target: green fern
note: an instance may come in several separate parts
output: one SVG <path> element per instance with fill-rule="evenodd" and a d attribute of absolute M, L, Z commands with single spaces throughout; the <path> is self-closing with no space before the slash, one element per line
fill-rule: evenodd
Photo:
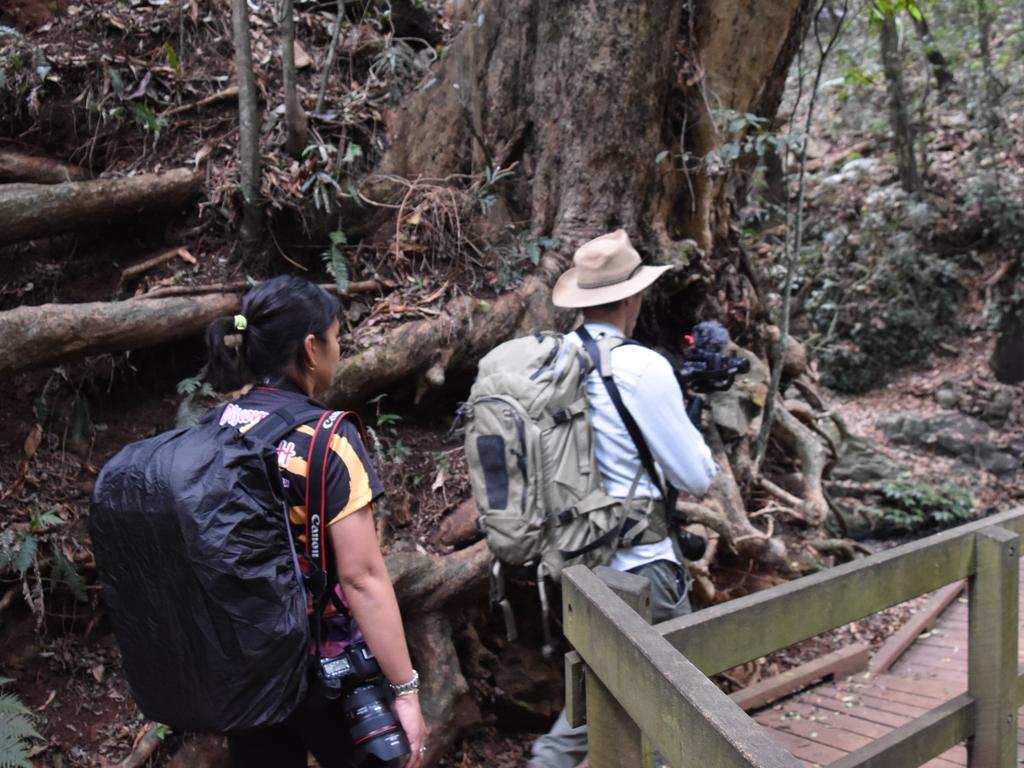
<path fill-rule="evenodd" d="M 66 585 L 77 601 L 84 602 L 88 600 L 85 582 L 75 566 L 64 554 L 59 545 L 55 543 L 53 547 L 53 558 L 50 575 L 52 584 L 51 589 L 59 584 Z"/>
<path fill-rule="evenodd" d="M 23 540 L 14 565 L 20 577 L 24 578 L 29 569 L 33 565 L 38 548 L 38 539 L 29 532 Z"/>
<path fill-rule="evenodd" d="M 34 727 L 32 714 L 16 694 L 0 694 L 0 768 L 32 768 L 28 750 L 27 739 L 41 737 Z M 0 677 L 0 686 L 10 683 L 10 679 Z"/>

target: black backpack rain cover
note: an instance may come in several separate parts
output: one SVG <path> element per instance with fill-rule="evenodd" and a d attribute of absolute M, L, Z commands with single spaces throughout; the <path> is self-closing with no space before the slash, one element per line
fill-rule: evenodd
<path fill-rule="evenodd" d="M 244 434 L 211 418 L 191 428 L 170 431 L 126 446 L 103 467 L 92 495 L 90 529 L 100 579 L 132 694 L 147 718 L 187 731 L 224 732 L 266 726 L 285 720 L 306 696 L 310 636 L 306 597 L 293 547 L 274 444 L 297 425 L 324 412 L 322 408 L 304 413 L 277 411 Z"/>

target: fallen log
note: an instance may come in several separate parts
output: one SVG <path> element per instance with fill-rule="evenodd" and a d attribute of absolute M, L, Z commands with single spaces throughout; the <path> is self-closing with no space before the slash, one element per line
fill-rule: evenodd
<path fill-rule="evenodd" d="M 131 217 L 150 210 L 178 208 L 199 193 L 202 176 L 187 169 L 175 169 L 162 174 L 148 174 L 132 177 L 49 184 L 8 184 L 0 187 L 0 246 L 71 232 Z"/>
<path fill-rule="evenodd" d="M 55 184 L 64 182 L 85 180 L 89 176 L 84 169 L 49 158 L 24 154 L 7 150 L 0 150 L 0 183 L 19 182 L 45 184 Z"/>
<path fill-rule="evenodd" d="M 390 553 L 385 558 L 398 600 L 405 614 L 438 612 L 448 603 L 464 596 L 475 588 L 484 584 L 488 577 L 492 556 L 485 540 L 445 556 L 430 555 L 415 551 Z"/>
<path fill-rule="evenodd" d="M 351 407 L 411 376 L 419 376 L 424 387 L 443 387 L 446 369 L 475 362 L 484 354 L 499 343 L 516 334 L 559 327 L 557 311 L 550 302 L 550 286 L 561 262 L 553 258 L 550 264 L 536 275 L 527 278 L 519 289 L 491 300 L 462 296 L 452 300 L 438 317 L 404 323 L 386 332 L 382 338 L 364 339 L 367 348 L 343 359 L 336 370 L 332 386 L 326 397 L 328 403 Z"/>
<path fill-rule="evenodd" d="M 0 379 L 36 367 L 43 366 L 78 357 L 147 347 L 200 333 L 215 318 L 237 312 L 241 299 L 240 294 L 229 293 L 202 296 L 73 304 L 52 304 L 22 307 L 0 313 Z"/>

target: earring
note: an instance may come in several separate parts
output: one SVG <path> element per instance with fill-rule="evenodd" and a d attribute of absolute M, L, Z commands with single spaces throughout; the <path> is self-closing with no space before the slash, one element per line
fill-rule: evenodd
<path fill-rule="evenodd" d="M 308 366 L 308 370 L 311 372 L 315 372 L 316 368 L 316 366 L 311 364 L 311 365 Z"/>

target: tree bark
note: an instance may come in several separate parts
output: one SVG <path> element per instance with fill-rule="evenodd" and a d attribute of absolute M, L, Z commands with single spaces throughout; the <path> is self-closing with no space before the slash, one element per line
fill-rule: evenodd
<path fill-rule="evenodd" d="M 242 199 L 242 215 L 240 233 L 244 242 L 253 243 L 259 240 L 263 229 L 260 181 L 261 176 L 259 146 L 260 122 L 257 91 L 253 69 L 251 41 L 247 0 L 232 0 L 233 39 L 239 91 L 238 99 L 239 117 L 239 182 Z"/>
<path fill-rule="evenodd" d="M 281 25 L 282 33 L 283 84 L 285 103 L 286 150 L 294 159 L 299 159 L 306 146 L 308 137 L 308 119 L 300 104 L 297 91 L 295 55 L 295 29 L 293 0 L 284 0 Z"/>
<path fill-rule="evenodd" d="M 915 29 L 924 49 L 926 57 L 932 68 L 938 88 L 940 102 L 944 99 L 949 89 L 955 82 L 955 77 L 950 69 L 946 59 L 933 37 L 926 17 L 922 14 L 919 16 L 911 15 Z"/>
<path fill-rule="evenodd" d="M 71 232 L 133 217 L 150 210 L 179 208 L 198 194 L 202 177 L 187 169 L 177 169 L 159 175 L 149 174 L 131 177 L 50 184 L 0 184 L 0 246 L 23 241 Z"/>
<path fill-rule="evenodd" d="M 893 134 L 893 148 L 897 158 L 898 173 L 903 189 L 908 192 L 915 193 L 921 191 L 921 181 L 919 176 L 914 148 L 914 136 L 907 105 L 902 70 L 902 59 L 899 48 L 899 37 L 895 18 L 892 13 L 883 12 L 880 27 L 881 53 L 889 100 L 891 129 Z"/>
<path fill-rule="evenodd" d="M 237 311 L 241 301 L 240 294 L 214 294 L 204 296 L 71 304 L 51 304 L 21 307 L 0 314 L 0 378 L 8 377 L 31 368 L 89 355 L 143 348 L 200 333 L 216 318 Z"/>
<path fill-rule="evenodd" d="M 0 183 L 18 182 L 44 184 L 54 184 L 64 182 L 85 180 L 88 176 L 85 170 L 79 167 L 48 158 L 30 155 L 0 149 Z"/>
<path fill-rule="evenodd" d="M 403 612 L 410 615 L 431 613 L 442 610 L 450 603 L 463 598 L 475 588 L 483 586 L 487 580 L 492 556 L 485 541 L 480 541 L 473 545 L 445 556 L 429 555 L 418 552 L 401 552 L 388 554 L 385 559 L 395 589 L 396 595 Z"/>

